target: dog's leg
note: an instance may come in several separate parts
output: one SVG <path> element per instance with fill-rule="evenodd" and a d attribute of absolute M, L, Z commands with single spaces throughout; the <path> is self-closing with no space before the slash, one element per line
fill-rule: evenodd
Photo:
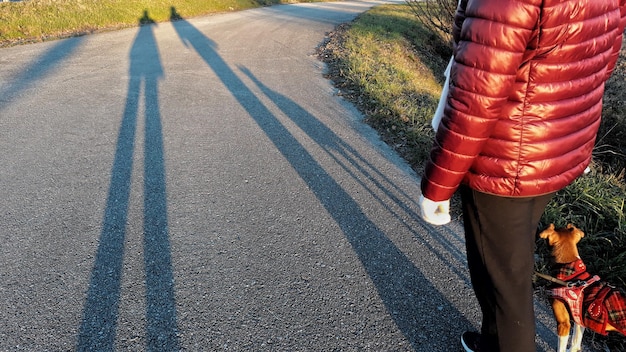
<path fill-rule="evenodd" d="M 556 322 L 557 322 L 557 333 L 559 337 L 558 343 L 558 347 L 557 352 L 567 352 L 567 344 L 569 339 L 571 326 L 569 312 L 566 307 L 565 303 L 557 299 L 552 299 L 551 302 L 552 307 Z"/>
<path fill-rule="evenodd" d="M 569 335 L 564 335 L 566 336 L 559 336 L 558 343 L 558 347 L 557 352 L 568 352 L 567 348 L 567 344 L 569 339 Z"/>
<path fill-rule="evenodd" d="M 572 343 L 569 351 L 572 352 L 578 352 L 582 350 L 581 343 L 582 345 L 582 339 L 584 332 L 585 328 L 576 323 L 574 325 L 574 331 L 572 339 Z"/>

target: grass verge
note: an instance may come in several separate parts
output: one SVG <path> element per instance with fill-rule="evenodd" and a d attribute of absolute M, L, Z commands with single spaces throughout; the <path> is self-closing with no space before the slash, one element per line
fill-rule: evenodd
<path fill-rule="evenodd" d="M 329 65 L 328 74 L 345 97 L 359 107 L 366 117 L 366 121 L 378 130 L 383 139 L 401 154 L 419 175 L 422 171 L 422 165 L 430 150 L 434 134 L 430 126 L 430 120 L 437 104 L 443 81 L 442 73 L 452 52 L 446 41 L 419 23 L 407 5 L 386 5 L 375 8 L 356 19 L 353 23 L 339 27 L 320 48 L 320 56 Z M 626 69 L 626 43 L 622 53 L 622 59 L 607 86 L 603 121 L 596 150 L 593 172 L 580 178 L 567 188 L 559 192 L 547 208 L 542 220 L 542 227 L 552 223 L 561 227 L 571 222 L 585 231 L 586 235 L 579 245 L 582 257 L 587 258 L 590 269 L 604 279 L 626 289 L 626 221 L 624 210 L 626 187 L 624 175 L 624 158 L 626 139 L 626 91 L 624 84 Z M 626 350 L 622 337 L 606 338 L 596 334 L 591 334 L 591 344 L 603 350 Z M 538 240 L 538 269 L 544 269 L 549 252 L 542 240 Z M 454 215 L 459 216 L 457 207 L 453 206 Z M 453 199 L 453 204 L 458 204 L 458 199 Z"/>
<path fill-rule="evenodd" d="M 312 2 L 313 0 L 203 0 L 27 0 L 19 2 L 0 2 L 0 47 L 67 37 L 107 30 L 136 26 L 140 22 L 139 18 L 144 14 L 144 18 L 156 22 L 169 21 L 171 14 L 171 8 L 175 8 L 177 13 L 182 17 L 187 18 L 214 13 L 240 10 L 276 4 L 300 2 Z"/>
<path fill-rule="evenodd" d="M 385 141 L 397 150 L 414 166 L 419 168 L 431 146 L 433 134 L 430 124 L 430 119 L 436 107 L 444 77 L 442 74 L 452 51 L 439 36 L 431 33 L 415 21 L 407 6 L 379 6 L 362 15 L 352 24 L 339 27 L 320 48 L 320 57 L 329 64 L 328 76 L 332 78 L 345 97 L 357 105 L 365 114 L 367 121 L 379 131 Z"/>

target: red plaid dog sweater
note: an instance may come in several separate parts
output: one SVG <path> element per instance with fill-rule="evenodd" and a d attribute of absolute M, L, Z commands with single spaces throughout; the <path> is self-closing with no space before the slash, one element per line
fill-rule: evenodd
<path fill-rule="evenodd" d="M 626 295 L 620 290 L 600 280 L 598 276 L 591 276 L 586 270 L 586 266 L 579 258 L 577 261 L 559 266 L 555 275 L 557 279 L 570 283 L 572 285 L 555 287 L 548 291 L 550 297 L 560 300 L 567 304 L 575 322 L 598 333 L 607 335 L 606 327 L 608 322 L 626 336 Z"/>

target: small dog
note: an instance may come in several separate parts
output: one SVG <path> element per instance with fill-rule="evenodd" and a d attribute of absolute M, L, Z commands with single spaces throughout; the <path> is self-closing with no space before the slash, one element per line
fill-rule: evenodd
<path fill-rule="evenodd" d="M 584 329 L 588 328 L 603 335 L 610 331 L 618 331 L 626 336 L 626 295 L 621 291 L 601 280 L 598 276 L 592 276 L 586 271 L 586 267 L 579 255 L 577 244 L 584 235 L 582 231 L 571 224 L 564 228 L 556 229 L 553 223 L 548 228 L 540 233 L 540 237 L 547 240 L 553 258 L 552 277 L 548 279 L 553 282 L 558 282 L 557 286 L 551 288 L 548 293 L 557 325 L 557 332 L 559 337 L 558 352 L 566 352 L 571 325 L 570 316 L 575 323 L 570 352 L 580 351 Z"/>

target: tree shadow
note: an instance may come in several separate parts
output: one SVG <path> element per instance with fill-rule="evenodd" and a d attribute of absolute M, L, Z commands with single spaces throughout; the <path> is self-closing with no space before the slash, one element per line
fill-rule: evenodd
<path fill-rule="evenodd" d="M 446 298 L 395 245 L 375 223 L 366 215 L 357 202 L 315 159 L 310 153 L 238 76 L 218 53 L 216 44 L 183 18 L 172 23 L 181 41 L 187 46 L 193 48 L 226 87 L 293 168 L 338 225 L 374 284 L 391 317 L 407 339 L 418 350 L 432 350 L 439 345 L 443 332 L 439 326 L 468 327 L 472 325 Z M 285 106 L 288 100 L 275 98 L 278 106 L 283 106 L 287 115 L 303 127 L 318 144 L 342 153 L 350 165 L 366 176 L 376 172 L 352 149 L 301 107 L 292 102 L 289 110 Z M 454 322 L 438 321 L 438 317 L 454 317 Z M 450 335 L 444 338 L 456 340 L 457 329 L 453 330 Z M 378 184 L 379 188 L 388 195 L 394 192 Z M 172 15 L 177 12 L 172 7 Z M 262 85 L 256 80 L 257 84 L 263 89 Z M 359 180 L 354 174 L 352 179 Z"/>
<path fill-rule="evenodd" d="M 166 186 L 163 141 L 158 92 L 158 80 L 164 75 L 153 30 L 152 21 L 145 10 L 143 17 L 139 19 L 140 27 L 131 49 L 127 98 L 119 132 L 101 233 L 78 337 L 77 351 L 106 351 L 115 350 L 115 344 L 122 276 L 124 251 L 137 123 L 140 99 L 144 98 L 145 107 L 144 184 L 144 217 L 143 234 L 144 266 L 146 282 L 146 313 L 147 347 L 149 351 L 178 351 L 178 344 L 174 285 L 167 219 Z"/>

